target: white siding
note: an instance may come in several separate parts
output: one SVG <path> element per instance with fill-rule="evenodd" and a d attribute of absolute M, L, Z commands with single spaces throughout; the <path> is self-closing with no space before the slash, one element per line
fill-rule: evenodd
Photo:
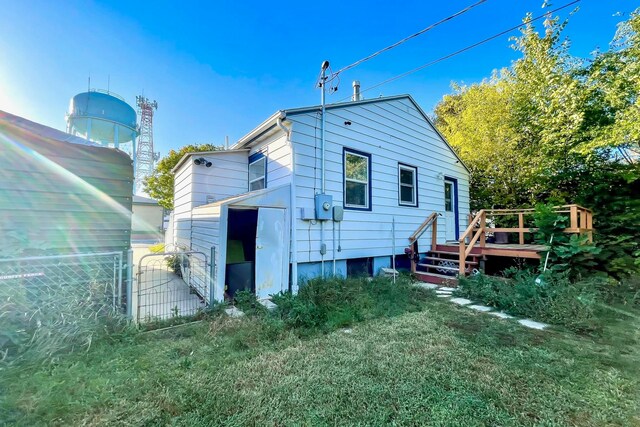
<path fill-rule="evenodd" d="M 191 180 L 193 165 L 191 162 L 187 162 L 178 169 L 174 176 L 174 200 L 173 223 L 173 237 L 172 244 L 178 247 L 183 247 L 190 248 L 191 222 L 191 209 L 193 208 L 192 197 L 192 178 Z"/>
<path fill-rule="evenodd" d="M 221 256 L 221 241 L 226 245 L 226 229 L 221 230 L 222 226 L 221 219 L 224 205 L 208 205 L 195 208 L 192 213 L 192 233 L 191 250 L 201 252 L 207 255 L 209 263 L 213 263 L 214 267 L 214 271 L 212 283 L 218 288 L 218 279 Z M 216 289 L 215 294 L 217 299 L 221 300 L 224 292 L 224 285 L 222 285 L 222 289 Z M 204 284 L 196 283 L 196 287 L 204 287 Z M 213 252 L 214 258 L 211 259 L 212 248 L 214 248 Z M 224 235 L 221 239 L 221 233 Z M 223 261 L 222 266 L 225 266 Z"/>
<path fill-rule="evenodd" d="M 267 157 L 267 178 L 266 187 L 271 188 L 290 183 L 291 181 L 291 151 L 287 141 L 286 135 L 280 131 L 260 142 L 251 148 L 250 155 L 261 152 Z"/>
<path fill-rule="evenodd" d="M 349 148 L 371 154 L 372 211 L 355 211 L 345 209 L 344 221 L 340 224 L 341 234 L 336 229 L 336 239 L 340 235 L 341 252 L 336 252 L 337 259 L 391 255 L 392 249 L 392 217 L 396 222 L 396 254 L 402 254 L 410 236 L 431 212 L 444 212 L 444 175 L 458 179 L 460 232 L 465 230 L 469 208 L 469 192 L 468 173 L 451 150 L 408 98 L 390 100 L 327 110 L 326 125 L 326 192 L 334 197 L 334 205 L 343 205 L 343 147 Z M 320 192 L 321 180 L 320 161 L 319 116 L 313 112 L 288 115 L 287 119 L 292 123 L 292 136 L 296 158 L 296 208 L 314 208 L 314 193 Z M 320 225 L 297 219 L 298 262 L 320 261 Z M 418 167 L 418 207 L 399 206 L 398 201 L 398 162 Z M 326 260 L 333 258 L 332 221 L 325 222 Z M 438 242 L 445 242 L 444 218 L 440 217 L 438 225 Z M 419 241 L 420 250 L 426 250 L 430 243 L 430 230 Z M 344 125 L 347 120 L 352 125 Z"/>
<path fill-rule="evenodd" d="M 248 161 L 247 152 L 222 152 L 212 155 L 208 155 L 202 156 L 212 162 L 212 166 L 208 168 L 203 166 L 194 166 L 192 176 L 192 200 L 194 207 L 207 204 L 207 197 L 218 200 L 244 193 L 248 191 Z"/>
<path fill-rule="evenodd" d="M 192 249 L 192 209 L 207 203 L 207 199 L 219 200 L 247 192 L 248 186 L 248 165 L 247 152 L 235 152 L 220 152 L 213 154 L 201 155 L 212 163 L 212 167 L 197 166 L 193 164 L 192 159 L 188 159 L 175 173 L 174 180 L 174 237 L 173 241 L 176 246 L 186 249 Z"/>

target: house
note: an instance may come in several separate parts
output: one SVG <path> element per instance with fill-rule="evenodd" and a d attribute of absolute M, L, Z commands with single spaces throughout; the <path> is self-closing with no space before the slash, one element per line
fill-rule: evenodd
<path fill-rule="evenodd" d="M 164 208 L 158 204 L 157 200 L 137 195 L 133 195 L 132 208 L 132 240 L 143 240 L 155 241 L 162 240 L 163 235 L 164 215 Z"/>
<path fill-rule="evenodd" d="M 123 151 L 101 146 L 86 140 L 5 112 L 0 111 L 0 216 L 0 232 L 4 237 L 0 258 L 43 254 L 52 255 L 88 253 L 122 252 L 130 249 L 131 231 L 131 212 L 133 181 L 133 167 L 131 158 Z"/>
<path fill-rule="evenodd" d="M 436 213 L 437 233 L 433 237 L 440 243 L 456 239 L 466 227 L 469 210 L 469 171 L 411 96 L 403 95 L 326 105 L 325 143 L 322 147 L 321 108 L 316 106 L 278 111 L 241 139 L 228 150 L 186 154 L 175 167 L 175 207 L 173 215 L 173 243 L 180 248 L 212 254 L 214 266 L 212 298 L 218 300 L 239 288 L 251 288 L 260 299 L 290 289 L 295 292 L 303 279 L 326 275 L 377 274 L 381 268 L 391 267 L 393 255 L 406 260 L 405 250 L 409 238 L 431 214 Z M 421 235 L 416 242 L 423 252 L 432 244 L 432 237 Z"/>

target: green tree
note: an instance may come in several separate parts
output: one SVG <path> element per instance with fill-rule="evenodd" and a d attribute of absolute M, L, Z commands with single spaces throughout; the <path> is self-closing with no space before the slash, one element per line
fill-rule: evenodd
<path fill-rule="evenodd" d="M 598 243 L 603 249 L 598 256 L 598 268 L 620 277 L 638 270 L 637 256 L 640 252 L 640 165 L 633 153 L 640 139 L 640 8 L 620 25 L 609 52 L 598 52 L 590 62 L 578 59 L 569 54 L 569 42 L 561 36 L 567 23 L 551 17 L 544 22 L 544 33 L 538 34 L 528 15 L 520 35 L 513 39 L 513 47 L 522 55 L 511 66 L 494 73 L 490 79 L 470 86 L 453 85 L 454 93 L 445 97 L 436 108 L 436 124 L 471 170 L 471 209 L 531 206 L 541 202 L 555 204 L 578 203 L 593 209 Z"/>
<path fill-rule="evenodd" d="M 183 147 L 178 150 L 170 150 L 169 153 L 158 162 L 154 170 L 153 174 L 145 178 L 144 183 L 144 191 L 152 197 L 157 200 L 160 205 L 169 210 L 173 210 L 174 198 L 174 176 L 171 171 L 183 156 L 188 153 L 214 151 L 222 149 L 221 147 L 210 144 L 205 144 L 195 145 L 191 144 Z"/>

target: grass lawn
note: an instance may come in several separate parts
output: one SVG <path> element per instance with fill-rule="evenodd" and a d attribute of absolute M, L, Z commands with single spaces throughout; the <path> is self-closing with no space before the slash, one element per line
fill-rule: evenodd
<path fill-rule="evenodd" d="M 579 426 L 640 425 L 640 316 L 627 308 L 611 312 L 612 319 L 598 337 L 585 337 L 558 330 L 534 331 L 430 297 L 422 303 L 421 310 L 357 323 L 350 328 L 301 338 L 294 330 L 277 328 L 262 319 L 229 319 L 222 316 L 168 330 L 131 335 L 94 345 L 88 353 L 65 356 L 54 364 L 5 368 L 0 374 L 0 421 L 21 425 L 303 425 L 574 425 Z"/>

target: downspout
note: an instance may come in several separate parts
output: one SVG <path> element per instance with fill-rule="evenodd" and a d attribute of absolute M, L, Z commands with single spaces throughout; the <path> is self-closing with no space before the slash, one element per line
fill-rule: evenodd
<path fill-rule="evenodd" d="M 282 122 L 286 115 L 282 114 L 277 118 L 277 125 L 285 132 L 287 142 L 290 148 L 291 156 L 291 172 L 290 195 L 290 251 L 291 273 L 291 291 L 295 294 L 298 290 L 297 256 L 296 216 L 296 199 L 295 186 L 295 162 L 294 147 L 291 141 L 291 130 L 284 125 Z"/>

